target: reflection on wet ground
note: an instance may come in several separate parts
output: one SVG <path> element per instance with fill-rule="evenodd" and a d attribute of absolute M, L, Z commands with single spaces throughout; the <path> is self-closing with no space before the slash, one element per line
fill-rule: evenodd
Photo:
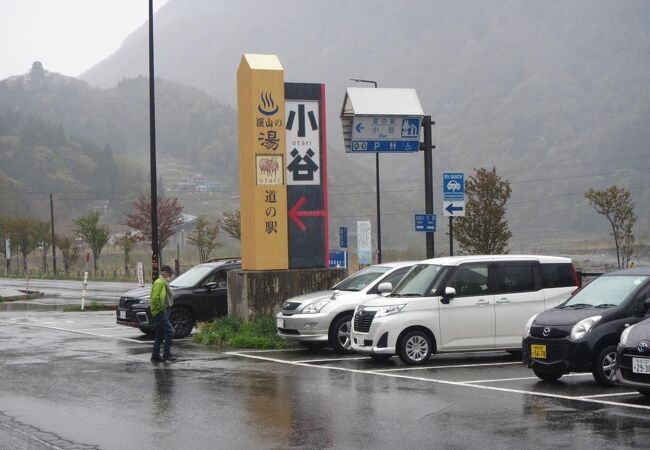
<path fill-rule="evenodd" d="M 650 433 L 650 400 L 625 388 L 605 389 L 596 385 L 589 373 L 566 376 L 555 383 L 542 382 L 515 357 L 504 352 L 435 355 L 425 366 L 406 366 L 397 358 L 381 363 L 356 355 L 338 355 L 329 350 L 251 351 L 222 352 L 194 344 L 188 339 L 174 341 L 178 362 L 155 365 L 149 362 L 152 341 L 133 329 L 117 326 L 113 313 L 66 314 L 54 313 L 0 313 L 0 413 L 66 440 L 109 449 L 136 448 L 290 448 L 309 449 L 332 448 L 553 448 L 646 448 Z"/>

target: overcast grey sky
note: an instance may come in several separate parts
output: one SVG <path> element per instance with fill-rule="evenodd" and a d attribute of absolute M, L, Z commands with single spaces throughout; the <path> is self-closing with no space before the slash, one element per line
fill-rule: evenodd
<path fill-rule="evenodd" d="M 0 79 L 28 72 L 33 62 L 37 60 L 42 62 L 46 70 L 57 72 L 71 76 L 77 76 L 118 49 L 123 40 L 132 32 L 148 20 L 148 0 L 0 0 Z M 154 0 L 154 6 L 156 10 L 170 0 Z"/>

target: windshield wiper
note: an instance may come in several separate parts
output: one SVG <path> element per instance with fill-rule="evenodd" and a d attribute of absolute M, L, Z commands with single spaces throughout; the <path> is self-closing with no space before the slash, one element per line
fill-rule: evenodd
<path fill-rule="evenodd" d="M 615 307 L 619 305 L 608 303 L 604 303 L 594 306 L 596 308 L 606 308 Z"/>
<path fill-rule="evenodd" d="M 578 303 L 576 304 L 568 305 L 564 305 L 564 308 L 581 309 L 591 307 L 593 307 L 593 305 L 584 303 Z"/>

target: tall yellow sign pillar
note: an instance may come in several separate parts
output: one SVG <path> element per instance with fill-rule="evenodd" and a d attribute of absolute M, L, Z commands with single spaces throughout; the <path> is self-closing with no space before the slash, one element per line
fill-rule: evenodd
<path fill-rule="evenodd" d="M 265 270 L 288 269 L 288 238 L 287 193 L 285 175 L 285 113 L 283 69 L 276 55 L 243 54 L 237 73 L 240 171 L 241 250 L 242 270 Z"/>

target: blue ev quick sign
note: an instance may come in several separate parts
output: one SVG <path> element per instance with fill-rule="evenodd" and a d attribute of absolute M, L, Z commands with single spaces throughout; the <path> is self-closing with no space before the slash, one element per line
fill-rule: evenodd
<path fill-rule="evenodd" d="M 464 200 L 465 192 L 464 173 L 443 173 L 443 187 L 443 200 Z"/>

